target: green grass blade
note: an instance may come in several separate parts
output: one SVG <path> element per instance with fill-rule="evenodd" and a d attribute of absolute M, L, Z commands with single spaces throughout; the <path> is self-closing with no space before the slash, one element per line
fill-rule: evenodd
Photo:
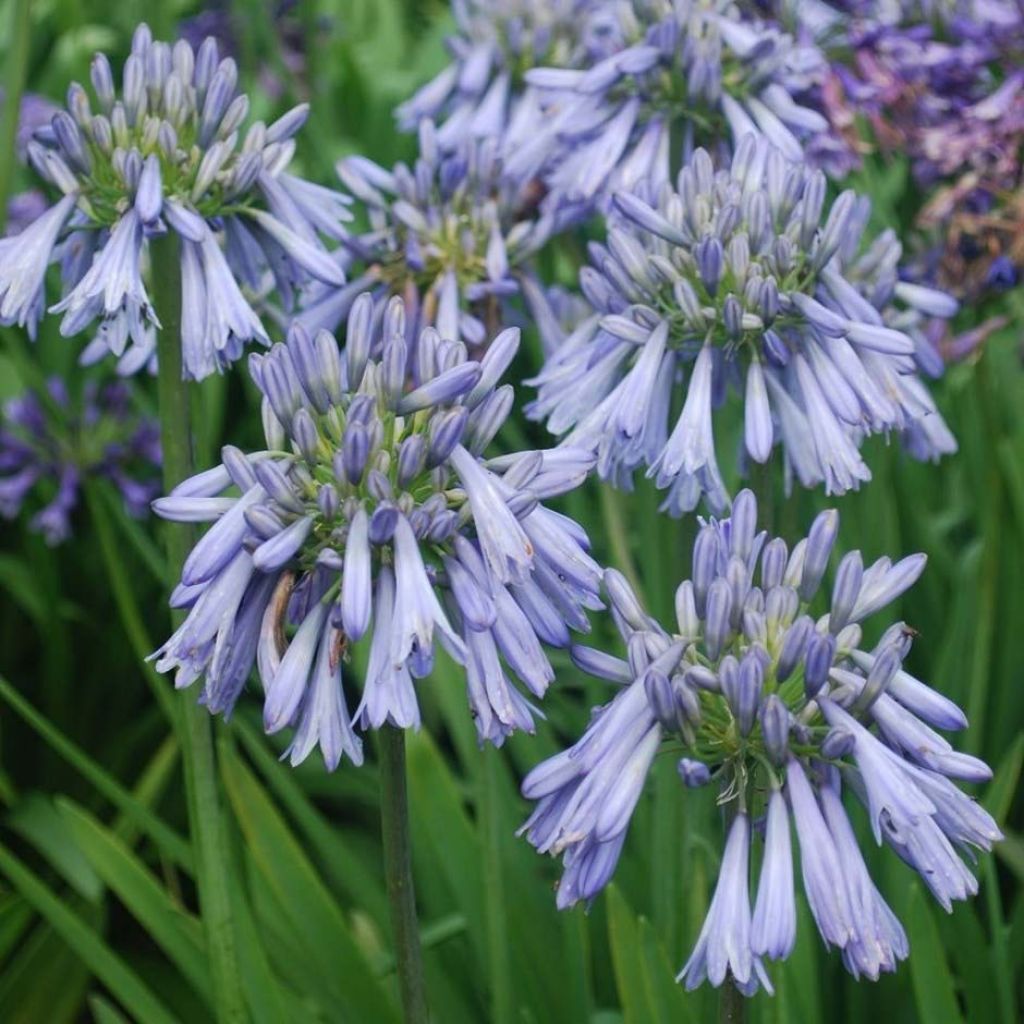
<path fill-rule="evenodd" d="M 204 949 L 204 939 L 199 921 L 173 900 L 128 847 L 90 814 L 70 800 L 58 800 L 59 811 L 70 828 L 77 845 L 99 876 L 199 994 L 207 998 L 211 991 L 210 976 Z"/>
<path fill-rule="evenodd" d="M 0 676 L 0 698 L 5 702 L 91 785 L 154 843 L 166 857 L 189 874 L 193 872 L 193 858 L 188 843 L 127 791 L 124 787 L 29 704 L 7 680 Z"/>
<path fill-rule="evenodd" d="M 0 870 L 72 949 L 82 961 L 136 1018 L 149 1024 L 175 1024 L 175 1019 L 152 991 L 106 943 L 100 935 L 91 928 L 33 873 L 4 847 L 0 845 Z"/>
<path fill-rule="evenodd" d="M 911 949 L 909 966 L 920 1024 L 962 1024 L 963 1020 L 954 989 L 951 970 L 943 949 L 933 915 L 933 911 L 919 885 L 915 882 L 910 893 L 906 925 Z"/>
<path fill-rule="evenodd" d="M 356 943 L 336 902 L 319 877 L 283 819 L 255 778 L 226 743 L 220 747 L 221 770 L 230 803 L 247 844 L 261 874 L 263 883 L 274 891 L 289 918 L 288 923 L 343 1012 L 354 1020 L 386 1023 L 399 1020 L 393 1002 L 374 977 L 371 965 Z"/>

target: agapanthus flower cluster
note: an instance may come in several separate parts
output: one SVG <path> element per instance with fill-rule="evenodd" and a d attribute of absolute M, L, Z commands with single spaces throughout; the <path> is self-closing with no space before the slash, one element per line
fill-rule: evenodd
<path fill-rule="evenodd" d="M 216 42 L 209 38 L 195 51 L 183 39 L 172 45 L 154 41 L 145 24 L 135 31 L 118 94 L 109 60 L 99 53 L 90 71 L 97 110 L 83 87 L 75 82 L 68 90 L 67 105 L 29 146 L 29 159 L 36 171 L 63 196 L 17 237 L 0 241 L 0 322 L 27 327 L 33 335 L 44 309 L 45 275 L 52 260 L 60 263 L 64 295 L 51 309 L 62 314 L 61 333 L 72 337 L 99 320 L 99 335 L 117 356 L 130 344 L 151 350 L 159 323 L 146 283 L 149 242 L 171 231 L 180 245 L 183 359 L 185 376 L 200 379 L 236 360 L 248 342 L 268 343 L 267 335 L 242 286 L 260 293 L 272 279 L 278 299 L 287 306 L 312 280 L 341 285 L 345 274 L 321 241 L 342 238 L 347 198 L 287 172 L 296 135 L 307 117 L 307 107 L 297 106 L 269 126 L 257 121 L 240 135 L 248 114 L 249 98 L 237 92 L 237 67 L 231 58 L 219 59 Z"/>
<path fill-rule="evenodd" d="M 1021 210 L 1014 200 L 1022 182 L 1021 150 L 1024 139 L 1024 73 L 1020 71 L 1024 50 L 1024 18 L 1015 0 L 997 0 L 976 4 L 898 5 L 848 4 L 844 13 L 834 12 L 822 44 L 832 56 L 829 77 L 822 92 L 832 124 L 856 145 L 861 120 L 870 125 L 871 143 L 886 152 L 907 156 L 917 182 L 932 193 L 920 216 L 922 228 L 940 228 L 938 280 L 962 294 L 976 295 L 987 289 L 1006 287 L 1014 283 L 1024 250 Z"/>
<path fill-rule="evenodd" d="M 956 444 L 915 369 L 940 372 L 943 364 L 921 328 L 926 316 L 949 317 L 957 305 L 947 294 L 898 280 L 901 246 L 891 230 L 862 245 L 869 202 L 846 191 L 828 208 L 824 174 L 790 163 L 772 146 L 747 134 L 727 169 L 716 170 L 709 155 L 700 149 L 680 173 L 675 187 L 616 194 L 606 244 L 591 244 L 591 265 L 581 272 L 580 285 L 595 310 L 552 355 L 535 381 L 540 389 L 530 411 L 571 444 L 597 450 L 599 475 L 627 488 L 638 466 L 668 492 L 665 507 L 675 514 L 694 508 L 703 494 L 716 512 L 729 501 L 717 460 L 713 422 L 732 387 L 742 395 L 744 439 L 741 461 L 766 462 L 780 443 L 788 472 L 809 488 L 823 483 L 828 494 L 840 494 L 871 478 L 858 448 L 869 434 L 898 432 L 912 455 L 926 460 L 954 450 Z M 675 415 L 675 395 L 685 382 L 685 399 Z"/>
<path fill-rule="evenodd" d="M 345 241 L 362 273 L 346 289 L 320 288 L 299 318 L 309 329 L 334 328 L 362 289 L 370 287 L 381 306 L 394 294 L 405 302 L 410 344 L 424 326 L 435 326 L 445 339 L 459 338 L 472 346 L 480 345 L 500 315 L 502 301 L 520 291 L 526 260 L 572 217 L 567 211 L 540 217 L 534 198 L 504 180 L 496 139 L 469 140 L 452 151 L 441 149 L 433 122 L 425 121 L 419 125 L 419 155 L 412 167 L 400 162 L 390 172 L 362 156 L 346 157 L 337 166 L 342 182 L 364 205 L 370 229 Z"/>
<path fill-rule="evenodd" d="M 0 515 L 10 520 L 18 516 L 26 504 L 43 506 L 30 517 L 29 528 L 41 533 L 48 544 L 57 545 L 69 537 L 72 530 L 72 515 L 79 502 L 81 488 L 90 478 L 108 480 L 121 493 L 127 513 L 137 517 L 148 515 L 150 502 L 158 495 L 161 460 L 158 425 L 154 419 L 138 413 L 126 384 L 120 381 L 101 384 L 89 380 L 74 397 L 61 377 L 49 378 L 44 396 L 29 390 L 5 403 L 0 421 Z"/>
<path fill-rule="evenodd" d="M 438 123 L 438 144 L 445 149 L 456 149 L 468 138 L 496 138 L 509 150 L 527 141 L 543 119 L 537 93 L 524 82 L 525 73 L 536 67 L 578 68 L 591 54 L 585 30 L 589 13 L 601 7 L 599 0 L 458 0 L 451 5 L 457 31 L 446 41 L 453 61 L 396 110 L 400 127 L 414 131 L 424 119 Z"/>
<path fill-rule="evenodd" d="M 588 33 L 606 43 L 586 69 L 540 68 L 526 73 L 527 82 L 539 91 L 546 114 L 529 140 L 507 153 L 506 171 L 517 182 L 541 176 L 556 201 L 589 202 L 648 181 L 656 187 L 672 177 L 672 133 L 680 134 L 684 156 L 699 146 L 726 150 L 751 131 L 771 139 L 791 161 L 805 159 L 805 141 L 827 130 L 828 120 L 796 99 L 822 75 L 823 59 L 813 44 L 798 43 L 769 20 L 724 0 L 627 0 L 598 6 L 592 15 Z"/>
<path fill-rule="evenodd" d="M 865 565 L 859 550 L 845 553 L 835 570 L 828 610 L 817 618 L 813 612 L 840 524 L 836 511 L 823 512 L 794 549 L 756 529 L 757 507 L 751 491 L 738 494 L 730 520 L 704 522 L 693 549 L 692 577 L 676 590 L 676 626 L 668 629 L 649 615 L 621 575 L 610 569 L 604 577 L 613 615 L 629 653 L 626 661 L 586 648 L 573 648 L 573 659 L 583 670 L 622 685 L 616 696 L 596 712 L 579 742 L 536 767 L 523 782 L 523 793 L 538 804 L 524 829 L 538 850 L 563 856 L 564 872 L 557 895 L 559 907 L 593 899 L 613 873 L 650 766 L 660 751 L 684 754 L 677 767 L 686 787 L 714 784 L 731 820 L 716 888 L 694 951 L 678 977 L 689 988 L 731 979 L 746 994 L 771 985 L 763 960 L 787 958 L 794 946 L 796 926 L 790 821 L 795 825 L 803 890 L 825 944 L 838 948 L 850 973 L 875 979 L 907 956 L 908 942 L 902 927 L 870 878 L 843 800 L 844 792 L 864 807 L 876 844 L 884 843 L 915 870 L 943 908 L 976 893 L 977 883 L 961 856 L 988 849 L 1001 835 L 991 816 L 950 780 L 984 781 L 992 774 L 983 761 L 955 751 L 938 730 L 959 730 L 967 724 L 961 709 L 902 668 L 915 633 L 901 622 L 891 625 L 872 648 L 864 644 L 861 623 L 909 589 L 925 567 L 923 554 Z M 753 845 L 761 845 L 760 870 L 753 901 L 749 880 Z"/>
<path fill-rule="evenodd" d="M 175 669 L 179 688 L 204 677 L 202 700 L 212 712 L 230 712 L 255 662 L 265 691 L 264 722 L 268 734 L 292 725 L 291 762 L 298 763 L 318 744 L 332 769 L 343 755 L 358 763 L 362 755 L 356 728 L 419 727 L 421 716 L 414 682 L 432 671 L 435 637 L 465 670 L 469 704 L 480 740 L 500 744 L 513 729 L 533 730 L 534 706 L 554 676 L 542 644 L 568 647 L 571 631 L 588 629 L 586 610 L 599 606 L 600 573 L 579 526 L 540 503 L 579 484 L 593 464 L 590 454 L 569 449 L 522 452 L 487 460 L 483 454 L 512 408 L 513 389 L 496 385 L 518 346 L 518 331 L 510 328 L 494 338 L 480 362 L 467 359 L 465 346 L 426 328 L 414 348 L 407 344 L 404 305 L 396 297 L 375 321 L 373 298 L 368 293 L 358 297 L 349 316 L 344 357 L 331 334 L 293 327 L 287 341 L 250 360 L 251 373 L 263 396 L 268 450 L 248 455 L 225 447 L 222 465 L 191 478 L 154 504 L 159 515 L 176 521 L 216 521 L 190 553 L 171 603 L 191 609 L 183 624 L 157 653 L 159 670 Z M 368 655 L 361 699 L 351 716 L 342 687 L 342 668 L 355 645 L 366 638 Z"/>

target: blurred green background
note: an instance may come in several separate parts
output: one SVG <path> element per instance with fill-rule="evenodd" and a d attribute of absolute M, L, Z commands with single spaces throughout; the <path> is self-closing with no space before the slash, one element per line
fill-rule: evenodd
<path fill-rule="evenodd" d="M 0 526 L 0 1020 L 10 1024 L 212 1021 L 211 982 L 199 921 L 178 749 L 166 716 L 170 686 L 140 661 L 167 633 L 162 547 L 155 523 L 129 521 L 113 493 L 97 487 L 77 509 L 73 539 L 53 550 L 19 521 Z M 861 492 L 831 503 L 819 494 L 777 495 L 776 525 L 791 540 L 802 534 L 816 509 L 835 503 L 843 513 L 840 548 L 861 547 L 867 559 L 922 550 L 930 555 L 926 576 L 894 611 L 920 632 L 907 667 L 966 708 L 971 724 L 961 744 L 993 764 L 996 780 L 980 794 L 1008 837 L 978 868 L 980 896 L 947 916 L 891 852 L 869 850 L 875 881 L 906 925 L 913 952 L 897 975 L 858 985 L 823 948 L 803 905 L 796 954 L 771 970 L 778 994 L 753 1000 L 752 1020 L 804 1024 L 876 1020 L 1017 1024 L 1024 959 L 1024 821 L 1017 791 L 1024 749 L 1024 390 L 1020 342 L 1024 295 L 1018 287 L 993 308 L 964 310 L 963 327 L 1001 311 L 1011 319 L 973 362 L 953 367 L 935 390 L 962 451 L 936 467 L 913 464 L 879 439 L 867 446 L 875 481 Z M 711 794 L 682 791 L 671 755 L 662 756 L 638 810 L 614 886 L 587 912 L 554 912 L 556 865 L 513 836 L 528 811 L 516 784 L 529 767 L 579 734 L 591 706 L 608 698 L 606 688 L 582 678 L 563 655 L 538 737 L 517 737 L 501 751 L 478 751 L 458 672 L 445 663 L 419 688 L 427 725 L 409 741 L 415 872 L 433 1015 L 440 1024 L 706 1022 L 716 1013 L 713 991 L 685 995 L 672 978 L 687 957 L 706 910 L 723 842 Z M 398 1018 L 380 852 L 375 763 L 327 774 L 315 757 L 295 771 L 277 763 L 280 746 L 262 737 L 256 700 L 242 700 L 234 720 L 216 730 L 231 854 L 236 944 L 253 1022 L 397 1022 Z M 300 136 L 298 159 L 306 176 L 330 183 L 336 158 L 357 151 L 385 164 L 412 152 L 413 140 L 395 133 L 390 110 L 443 64 L 450 14 L 440 0 L 329 0 L 290 5 L 42 1 L 0 4 L 0 65 L 6 80 L 60 101 L 70 79 L 85 80 L 95 49 L 122 58 L 137 20 L 148 19 L 158 35 L 211 29 L 231 37 L 256 116 L 270 118 L 300 98 L 313 101 L 311 124 Z M 676 582 L 687 574 L 694 523 L 662 520 L 650 490 L 619 496 L 592 485 L 562 503 L 588 529 L 600 560 L 634 571 L 652 608 L 668 610 Z M 226 440 L 246 448 L 259 434 L 259 416 L 243 370 L 202 384 L 198 441 L 204 466 Z M 46 321 L 34 349 L 16 331 L 0 330 L 0 399 L 15 394 L 41 373 L 71 371 L 79 349 Z M 919 201 L 900 163 L 869 162 L 854 184 L 874 197 L 877 223 L 906 230 Z M 518 415 L 503 440 L 509 447 L 551 443 Z M 537 339 L 530 337 L 514 373 L 525 377 L 539 362 Z M 594 645 L 617 644 L 602 621 Z M 31 184 L 18 167 L 10 190 Z M 152 382 L 144 381 L 140 401 L 153 403 Z"/>

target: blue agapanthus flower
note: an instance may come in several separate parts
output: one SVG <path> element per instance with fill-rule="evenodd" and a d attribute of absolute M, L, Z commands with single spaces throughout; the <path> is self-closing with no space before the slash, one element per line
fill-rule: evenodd
<path fill-rule="evenodd" d="M 240 135 L 249 111 L 248 97 L 238 93 L 235 61 L 219 58 L 215 41 L 208 38 L 196 52 L 187 42 L 156 43 L 145 24 L 136 30 L 118 94 L 108 59 L 100 53 L 93 59 L 91 78 L 97 110 L 82 85 L 71 84 L 66 105 L 27 147 L 30 164 L 63 196 L 17 236 L 0 241 L 0 323 L 24 325 L 33 335 L 44 309 L 45 276 L 50 262 L 59 261 L 64 294 L 50 310 L 62 314 L 61 333 L 72 337 L 99 321 L 99 337 L 119 357 L 131 345 L 152 350 L 152 331 L 159 327 L 146 284 L 148 240 L 169 231 L 179 236 L 182 285 L 182 344 L 185 376 L 200 379 L 238 359 L 247 342 L 269 343 L 261 321 L 242 288 L 258 293 L 274 288 L 285 306 L 313 280 L 341 285 L 345 274 L 321 241 L 343 238 L 348 198 L 288 173 L 295 135 L 306 119 L 307 107 L 296 107 L 269 126 L 257 121 Z"/>
<path fill-rule="evenodd" d="M 54 376 L 47 381 L 45 395 L 29 390 L 5 403 L 0 421 L 0 515 L 10 520 L 18 516 L 26 505 L 39 507 L 30 518 L 29 527 L 41 533 L 49 545 L 56 545 L 67 539 L 72 531 L 72 515 L 78 504 L 81 486 L 91 478 L 108 480 L 121 494 L 127 513 L 137 517 L 148 515 L 150 502 L 159 494 L 161 457 L 157 420 L 138 414 L 125 382 L 86 383 L 79 394 L 72 394 L 63 379 Z"/>
<path fill-rule="evenodd" d="M 160 671 L 175 670 L 179 688 L 204 678 L 202 701 L 214 712 L 230 713 L 255 661 L 265 691 L 264 724 L 269 734 L 292 726 L 291 763 L 302 761 L 318 742 L 330 768 L 344 755 L 358 763 L 362 756 L 357 728 L 418 728 L 421 719 L 415 682 L 431 674 L 435 639 L 464 667 L 469 704 L 480 740 L 499 744 L 515 729 L 533 731 L 534 706 L 554 676 L 542 645 L 569 646 L 571 630 L 587 630 L 587 609 L 599 607 L 600 571 L 587 552 L 587 537 L 576 523 L 544 507 L 542 500 L 577 487 L 592 466 L 592 455 L 566 448 L 485 458 L 485 451 L 512 408 L 513 388 L 497 384 L 519 345 L 517 329 L 498 333 L 479 362 L 467 359 L 465 346 L 426 327 L 414 349 L 407 345 L 404 305 L 396 297 L 376 319 L 372 295 L 362 294 L 349 314 L 344 355 L 326 330 L 312 337 L 299 325 L 265 356 L 251 356 L 251 375 L 263 394 L 268 450 L 247 455 L 225 447 L 222 464 L 183 483 L 153 506 L 165 519 L 215 522 L 186 560 L 172 604 L 190 609 L 187 619 L 156 655 Z M 369 649 L 361 700 L 351 715 L 342 687 L 343 665 L 360 641 Z"/>
<path fill-rule="evenodd" d="M 845 554 L 836 568 L 826 613 L 813 613 L 839 526 L 836 511 L 823 512 L 794 549 L 756 529 L 757 507 L 751 491 L 738 494 L 729 520 L 704 522 L 693 549 L 692 576 L 676 590 L 676 624 L 668 629 L 647 613 L 622 576 L 611 569 L 604 576 L 613 616 L 629 652 L 626 661 L 583 647 L 572 648 L 573 661 L 583 670 L 621 685 L 611 702 L 596 710 L 581 740 L 538 766 L 523 780 L 523 794 L 538 804 L 523 829 L 537 850 L 563 856 L 564 870 L 557 897 L 560 908 L 592 900 L 611 879 L 652 761 L 665 748 L 685 753 L 678 766 L 684 786 L 715 785 L 732 818 L 717 885 L 695 948 L 678 977 L 691 990 L 706 980 L 720 986 L 728 975 L 746 995 L 771 984 L 763 961 L 786 958 L 795 947 L 796 916 L 790 822 L 795 824 L 803 888 L 818 930 L 854 976 L 875 979 L 909 955 L 905 931 L 871 880 L 853 830 L 843 795 L 861 804 L 877 844 L 885 843 L 915 871 L 945 910 L 978 891 L 965 859 L 1002 838 L 994 819 L 952 781 L 983 782 L 992 774 L 976 757 L 956 752 L 939 730 L 961 730 L 967 722 L 960 708 L 903 669 L 915 633 L 901 622 L 888 627 L 874 647 L 864 646 L 861 624 L 912 586 L 925 566 L 923 554 L 865 565 L 859 550 Z M 760 875 L 751 898 L 750 849 L 758 834 L 763 844 Z"/>
<path fill-rule="evenodd" d="M 551 236 L 573 218 L 567 209 L 540 216 L 535 195 L 511 185 L 504 177 L 496 139 L 468 140 L 450 152 L 441 149 L 433 122 L 425 121 L 419 125 L 419 155 L 412 166 L 400 162 L 390 171 L 359 155 L 341 160 L 337 168 L 343 184 L 363 205 L 369 229 L 346 239 L 345 245 L 352 258 L 352 282 L 345 288 L 321 287 L 298 318 L 309 330 L 334 329 L 347 312 L 355 296 L 369 287 L 381 310 L 393 294 L 401 297 L 405 306 L 408 343 L 413 346 L 422 328 L 434 325 L 444 339 L 461 339 L 471 346 L 481 345 L 493 325 L 500 320 L 503 302 L 520 293 L 525 276 L 538 288 L 527 261 Z"/>
<path fill-rule="evenodd" d="M 942 362 L 922 330 L 926 317 L 950 317 L 958 306 L 947 294 L 899 281 L 900 242 L 890 230 L 862 244 L 870 203 L 846 191 L 827 207 L 825 175 L 791 163 L 764 140 L 746 135 L 728 168 L 717 170 L 707 153 L 699 149 L 672 186 L 616 194 L 606 244 L 591 244 L 591 265 L 581 272 L 580 285 L 595 310 L 549 359 L 535 381 L 539 394 L 529 411 L 572 444 L 596 450 L 600 476 L 628 488 L 635 469 L 643 467 L 668 494 L 665 507 L 675 514 L 694 508 L 703 494 L 716 512 L 727 506 L 728 496 L 718 464 L 713 423 L 731 388 L 741 395 L 745 442 L 740 462 L 766 462 L 780 444 L 788 473 L 808 488 L 823 484 L 830 495 L 853 489 L 872 475 L 859 452 L 860 441 L 869 434 L 897 432 L 913 456 L 930 460 L 955 449 L 955 442 L 916 371 L 941 372 Z M 684 384 L 680 412 L 675 399 Z"/>
<path fill-rule="evenodd" d="M 536 91 L 524 82 L 525 73 L 536 67 L 582 67 L 602 40 L 587 35 L 588 15 L 601 7 L 600 0 L 456 0 L 451 4 L 457 31 L 446 41 L 453 61 L 396 110 L 401 128 L 414 131 L 424 119 L 438 123 L 438 144 L 445 149 L 456 149 L 468 138 L 496 138 L 511 150 L 529 139 L 543 117 Z"/>
<path fill-rule="evenodd" d="M 588 37 L 603 44 L 591 47 L 593 58 L 585 68 L 540 68 L 526 73 L 526 81 L 539 92 L 545 116 L 537 119 L 530 138 L 518 141 L 506 154 L 506 173 L 518 182 L 542 177 L 555 202 L 590 202 L 650 180 L 656 186 L 671 179 L 673 137 L 681 141 L 684 156 L 699 146 L 728 149 L 751 131 L 769 138 L 791 161 L 805 160 L 805 142 L 829 129 L 824 116 L 798 100 L 824 72 L 825 60 L 813 43 L 799 42 L 754 10 L 725 0 L 629 0 L 595 6 L 586 27 Z"/>

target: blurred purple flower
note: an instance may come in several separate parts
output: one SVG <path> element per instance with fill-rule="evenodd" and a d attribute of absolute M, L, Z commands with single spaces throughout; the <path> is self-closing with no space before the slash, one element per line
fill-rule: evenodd
<path fill-rule="evenodd" d="M 149 504 L 159 492 L 160 445 L 158 425 L 154 419 L 140 415 L 134 407 L 126 382 L 86 383 L 79 398 L 73 398 L 61 378 L 49 379 L 45 398 L 30 390 L 6 402 L 0 422 L 0 515 L 13 520 L 27 504 L 45 503 L 30 519 L 29 527 L 43 534 L 48 544 L 57 545 L 69 537 L 72 529 L 71 516 L 77 504 L 81 485 L 90 478 L 108 479 L 119 491 L 129 514 L 138 518 L 149 514 Z"/>

